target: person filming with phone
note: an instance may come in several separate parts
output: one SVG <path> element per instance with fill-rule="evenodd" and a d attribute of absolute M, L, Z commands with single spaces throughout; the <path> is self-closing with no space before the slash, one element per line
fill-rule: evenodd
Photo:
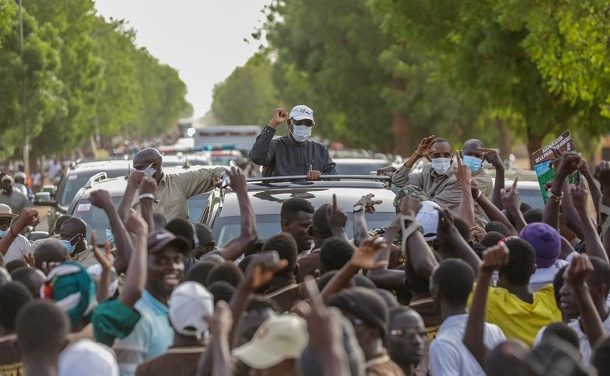
<path fill-rule="evenodd" d="M 263 176 L 293 176 L 306 175 L 308 180 L 319 180 L 323 174 L 336 174 L 335 165 L 330 156 L 326 146 L 318 142 L 309 140 L 313 128 L 315 124 L 313 110 L 305 105 L 297 105 L 291 111 L 289 115 L 285 109 L 281 108 L 275 109 L 272 118 L 268 124 L 257 138 L 251 150 L 249 155 L 253 162 L 263 166 Z M 289 135 L 273 139 L 278 126 L 284 122 L 288 123 Z"/>

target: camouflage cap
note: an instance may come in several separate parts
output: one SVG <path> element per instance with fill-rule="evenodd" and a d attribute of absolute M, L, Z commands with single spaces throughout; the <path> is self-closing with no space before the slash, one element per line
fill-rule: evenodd
<path fill-rule="evenodd" d="M 406 185 L 397 193 L 393 203 L 394 207 L 398 207 L 398 206 L 403 198 L 408 197 L 416 198 L 420 201 L 426 201 L 430 199 L 421 188 L 417 186 L 413 185 Z"/>

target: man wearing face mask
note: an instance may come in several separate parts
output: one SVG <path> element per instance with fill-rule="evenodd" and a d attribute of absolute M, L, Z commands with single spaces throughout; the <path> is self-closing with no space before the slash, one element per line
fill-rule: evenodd
<path fill-rule="evenodd" d="M 86 239 L 87 233 L 87 224 L 80 218 L 73 217 L 63 222 L 59 230 L 60 241 L 72 260 L 80 263 L 85 267 L 87 267 L 99 263 L 95 258 L 93 251 L 88 248 Z"/>
<path fill-rule="evenodd" d="M 263 165 L 263 176 L 289 176 L 306 175 L 308 180 L 319 180 L 322 174 L 336 174 L 335 165 L 330 156 L 327 147 L 320 143 L 309 140 L 314 123 L 313 110 L 304 105 L 296 105 L 288 115 L 285 109 L 279 108 L 275 110 L 272 119 L 257 138 L 250 152 L 250 157 L 255 164 Z M 289 135 L 273 139 L 278 126 L 288 120 Z"/>
<path fill-rule="evenodd" d="M 442 207 L 447 208 L 458 215 L 461 193 L 461 189 L 454 173 L 454 169 L 452 165 L 453 157 L 451 150 L 451 146 L 447 140 L 432 135 L 423 139 L 420 143 L 417 149 L 405 162 L 403 166 L 396 171 L 392 178 L 392 182 L 399 187 L 403 187 L 407 185 L 413 185 L 421 188 L 428 197 Z M 420 173 L 411 173 L 411 169 L 420 158 L 427 158 L 431 163 L 425 165 Z"/>
<path fill-rule="evenodd" d="M 193 171 L 187 171 L 176 174 L 164 173 L 162 166 L 162 157 L 158 150 L 154 148 L 147 148 L 138 152 L 135 156 L 133 162 L 134 169 L 141 171 L 146 175 L 155 179 L 158 185 L 158 189 L 155 197 L 150 197 L 155 200 L 155 204 L 154 211 L 163 215 L 168 222 L 176 218 L 188 219 L 188 211 L 187 200 L 191 197 L 201 193 L 209 191 L 213 189 L 216 183 L 226 171 L 224 168 L 205 169 L 201 169 Z"/>
<path fill-rule="evenodd" d="M 491 178 L 482 167 L 482 165 L 486 157 L 483 142 L 477 139 L 470 139 L 464 143 L 462 151 L 462 163 L 468 167 L 471 171 L 471 176 L 472 184 L 478 188 L 482 194 L 489 198 L 491 198 L 493 183 Z M 485 218 L 485 214 L 479 205 L 475 201 L 475 220 L 479 226 L 484 225 L 483 220 Z"/>

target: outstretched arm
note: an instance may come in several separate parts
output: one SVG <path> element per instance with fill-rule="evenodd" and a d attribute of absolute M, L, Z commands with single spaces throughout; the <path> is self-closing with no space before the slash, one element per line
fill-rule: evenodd
<path fill-rule="evenodd" d="M 478 272 L 481 261 L 477 255 L 467 242 L 461 235 L 453 223 L 453 217 L 451 213 L 448 209 L 441 209 L 439 215 L 439 228 L 438 232 L 443 234 L 442 236 L 446 238 L 454 249 L 455 251 L 461 259 L 470 265 L 475 273 Z"/>
<path fill-rule="evenodd" d="M 463 164 L 459 152 L 456 155 L 457 167 L 456 165 L 455 175 L 459 183 L 461 195 L 460 198 L 459 210 L 460 218 L 462 219 L 471 227 L 475 226 L 474 202 L 472 197 L 471 190 L 472 185 L 471 180 L 471 172 L 469 168 Z"/>
<path fill-rule="evenodd" d="M 235 260 L 243 254 L 249 245 L 256 241 L 257 236 L 256 227 L 256 216 L 248 196 L 246 178 L 240 170 L 233 167 L 227 173 L 230 179 L 230 186 L 236 194 L 240 211 L 240 217 L 241 231 L 239 236 L 229 241 L 220 251 L 222 256 L 227 260 Z"/>
<path fill-rule="evenodd" d="M 361 244 L 366 240 L 371 238 L 368 232 L 368 226 L 366 220 L 365 213 L 374 213 L 376 210 L 374 206 L 383 202 L 380 200 L 373 200 L 374 195 L 372 193 L 361 197 L 359 201 L 354 204 L 353 213 L 353 226 L 354 244 L 357 246 Z"/>
<path fill-rule="evenodd" d="M 578 186 L 571 189 L 570 196 L 574 202 L 577 213 L 583 226 L 583 239 L 586 243 L 587 247 L 587 254 L 591 256 L 596 256 L 608 263 L 609 258 L 607 253 L 604 249 L 602 242 L 587 212 L 588 195 L 582 178 Z"/>
<path fill-rule="evenodd" d="M 504 165 L 497 151 L 492 149 L 482 148 L 480 149 L 484 154 L 487 161 L 494 166 L 495 170 L 495 178 L 492 195 L 491 201 L 499 210 L 503 210 L 502 193 L 502 189 L 504 189 L 505 181 L 505 170 Z"/>
<path fill-rule="evenodd" d="M 257 137 L 255 142 L 249 154 L 251 160 L 258 165 L 264 166 L 268 166 L 273 163 L 274 157 L 273 152 L 270 146 L 272 140 L 278 126 L 288 120 L 288 112 L 282 108 L 276 108 L 269 123 Z"/>
<path fill-rule="evenodd" d="M 480 266 L 475 289 L 472 298 L 472 303 L 469 312 L 468 319 L 463 339 L 463 343 L 472 354 L 481 366 L 484 367 L 484 363 L 488 349 L 485 345 L 484 340 L 486 313 L 486 308 L 488 291 L 491 281 L 493 271 L 499 268 L 508 262 L 509 252 L 505 245 L 501 244 L 488 249 L 484 253 L 483 260 Z"/>
<path fill-rule="evenodd" d="M 9 248 L 13 242 L 24 229 L 29 226 L 35 227 L 39 223 L 38 212 L 35 208 L 24 208 L 19 216 L 15 222 L 11 225 L 6 233 L 0 240 L 0 261 L 2 256 L 3 256 L 7 253 Z"/>
<path fill-rule="evenodd" d="M 122 221 L 126 221 L 129 215 L 130 210 L 137 190 L 140 185 L 142 179 L 145 175 L 142 171 L 134 170 L 130 175 L 127 180 L 127 185 L 122 199 L 119 205 L 117 210 L 119 217 Z"/>
<path fill-rule="evenodd" d="M 517 236 L 518 232 L 510 221 L 499 208 L 495 205 L 477 188 L 473 188 L 472 191 L 473 199 L 474 197 L 476 203 L 482 208 L 484 212 L 491 221 L 497 221 L 502 223 L 508 228 L 511 233 L 511 236 Z"/>

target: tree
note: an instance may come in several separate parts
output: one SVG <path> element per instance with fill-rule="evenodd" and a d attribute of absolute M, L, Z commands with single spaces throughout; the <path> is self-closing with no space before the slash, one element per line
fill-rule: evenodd
<path fill-rule="evenodd" d="M 263 53 L 257 53 L 248 60 L 244 66 L 234 69 L 227 79 L 214 87 L 212 104 L 211 109 L 214 116 L 220 124 L 235 125 L 258 124 L 266 124 L 273 109 L 283 105 L 279 100 L 277 91 L 272 79 L 272 66 L 267 56 Z"/>
<path fill-rule="evenodd" d="M 569 128 L 577 132 L 588 132 L 591 136 L 598 135 L 609 123 L 591 108 L 591 104 L 566 95 L 555 89 L 548 79 L 550 75 L 539 68 L 540 61 L 532 58 L 532 54 L 540 45 L 533 49 L 531 26 L 524 21 L 524 17 L 533 22 L 535 12 L 522 14 L 526 1 L 494 1 L 486 2 L 429 0 L 425 2 L 415 1 L 371 0 L 371 5 L 377 14 L 383 15 L 385 28 L 389 33 L 436 58 L 441 67 L 439 71 L 446 75 L 453 88 L 477 100 L 485 111 L 504 119 L 512 119 L 509 125 L 526 143 L 530 152 L 540 147 L 545 138 Z M 548 1 L 532 4 L 529 9 L 538 6 L 546 8 L 545 12 L 538 13 L 536 18 L 541 19 L 550 13 L 561 11 L 562 3 Z"/>

